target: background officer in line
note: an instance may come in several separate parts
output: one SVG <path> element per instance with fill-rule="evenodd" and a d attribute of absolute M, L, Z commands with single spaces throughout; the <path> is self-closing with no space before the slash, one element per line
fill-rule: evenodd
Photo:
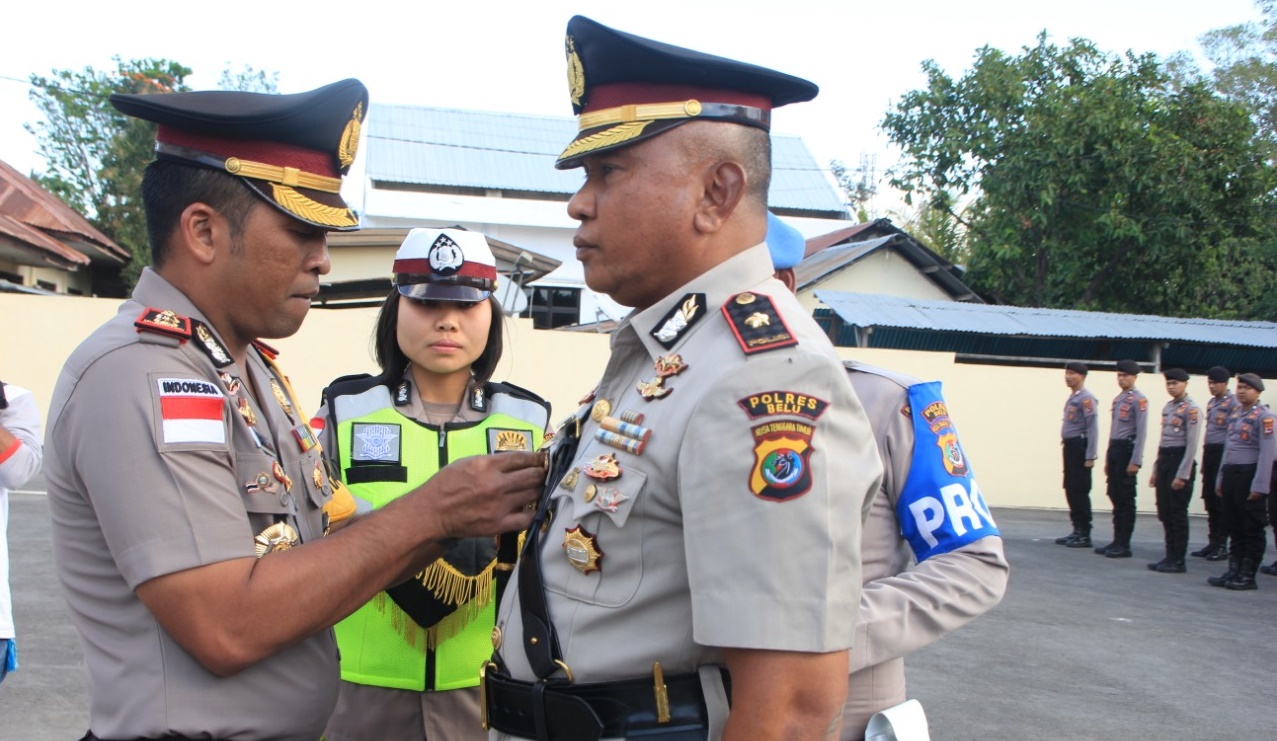
<path fill-rule="evenodd" d="M 1167 391 L 1171 398 L 1164 406 L 1162 412 L 1162 428 L 1157 460 L 1148 484 L 1156 490 L 1157 513 L 1165 532 L 1165 557 L 1161 560 L 1147 565 L 1150 570 L 1165 573 L 1185 573 L 1185 562 L 1189 533 L 1188 506 L 1191 500 L 1196 473 L 1196 463 L 1191 451 L 1195 451 L 1200 434 L 1200 409 L 1187 394 L 1188 373 L 1175 367 L 1164 372 Z"/>
<path fill-rule="evenodd" d="M 1229 568 L 1222 576 L 1207 578 L 1210 585 L 1241 591 L 1256 589 L 1255 574 L 1265 552 L 1265 501 L 1270 491 L 1274 461 L 1277 457 L 1277 416 L 1258 400 L 1265 384 L 1256 374 L 1244 373 L 1237 377 L 1236 396 L 1241 406 L 1232 419 L 1216 483 L 1217 490 L 1222 498 L 1224 521 L 1229 533 Z"/>
<path fill-rule="evenodd" d="M 337 653 L 331 626 L 393 582 L 415 573 L 440 555 L 445 538 L 486 535 L 526 527 L 543 469 L 535 452 L 473 457 L 446 468 L 419 489 L 325 537 L 333 484 L 312 430 L 270 349 L 258 339 L 289 336 L 298 330 L 329 266 L 326 232 L 358 228 L 358 220 L 339 196 L 341 178 L 354 158 L 368 94 L 360 81 L 346 80 L 306 93 L 284 96 L 221 91 L 112 97 L 112 103 L 127 115 L 158 122 L 157 159 L 147 167 L 142 188 L 153 258 L 121 312 L 79 346 L 64 366 L 51 403 L 45 452 L 55 561 L 84 655 L 91 707 L 89 739 L 184 738 L 313 741 L 321 735 L 338 690 Z"/>
<path fill-rule="evenodd" d="M 766 244 L 770 109 L 815 97 L 816 85 L 782 73 L 625 34 L 578 16 L 568 23 L 569 87 L 581 132 L 559 157 L 559 168 L 584 167 L 586 180 L 567 206 L 579 223 L 574 241 L 588 287 L 634 309 L 613 333 L 607 370 L 582 410 L 556 433 L 548 489 L 498 614 L 498 653 L 486 672 L 487 713 L 497 738 L 586 739 L 630 737 L 789 739 L 828 738 L 839 730 L 860 588 L 860 527 L 882 474 L 868 421 L 825 334 L 774 274 Z M 730 671 L 730 709 L 723 674 Z"/>
<path fill-rule="evenodd" d="M 1065 382 L 1072 392 L 1065 402 L 1061 434 L 1063 454 L 1063 483 L 1073 528 L 1071 533 L 1055 540 L 1057 544 L 1073 548 L 1091 548 L 1092 510 L 1090 496 L 1094 463 L 1097 456 L 1098 435 L 1098 399 L 1084 386 L 1089 368 L 1082 362 L 1069 362 L 1065 368 Z"/>
<path fill-rule="evenodd" d="M 1208 542 L 1206 546 L 1189 554 L 1195 557 L 1203 557 L 1209 561 L 1219 561 L 1228 557 L 1228 534 L 1223 522 L 1221 499 L 1216 490 L 1216 481 L 1232 415 L 1241 405 L 1228 387 L 1232 373 L 1224 366 L 1214 366 L 1207 373 L 1208 387 L 1211 397 L 1207 404 L 1205 415 L 1205 429 L 1201 471 L 1203 484 L 1201 496 L 1207 516 L 1208 528 Z"/>
<path fill-rule="evenodd" d="M 9 582 L 9 562 L 7 542 L 7 531 L 9 507 L 9 491 L 24 485 L 39 472 L 42 459 L 42 449 L 39 408 L 28 389 L 0 382 L 0 681 L 18 665 L 16 637 Z"/>
<path fill-rule="evenodd" d="M 947 527 L 929 531 L 937 546 L 918 539 L 918 527 L 902 528 L 901 523 L 916 521 L 910 507 L 931 496 L 940 501 L 939 485 L 960 481 L 970 493 L 978 493 L 970 462 L 964 458 L 965 476 L 935 478 L 932 474 L 943 450 L 932 433 L 921 447 L 916 444 L 919 417 L 926 409 L 911 403 L 911 396 L 939 384 L 923 384 L 917 379 L 853 361 L 844 361 L 852 386 L 865 406 L 885 473 L 864 528 L 861 551 L 863 583 L 854 644 L 851 649 L 848 694 L 843 714 L 842 740 L 863 739 L 870 716 L 906 701 L 905 657 L 957 629 L 996 606 L 1005 593 L 1009 572 L 1001 538 L 991 517 L 985 521 L 986 508 L 980 507 L 976 518 L 964 520 L 965 533 Z M 794 291 L 796 284 L 793 266 L 802 260 L 805 242 L 797 231 L 769 213 L 768 245 L 779 279 Z"/>
<path fill-rule="evenodd" d="M 1131 556 L 1130 541 L 1135 523 L 1136 507 L 1136 476 L 1141 466 L 1146 433 L 1147 399 L 1134 385 L 1141 368 L 1134 361 L 1127 359 L 1116 362 L 1117 382 L 1121 390 L 1113 401 L 1111 415 L 1112 419 L 1105 469 L 1108 495 L 1113 505 L 1113 541 L 1107 545 L 1095 548 L 1095 552 L 1110 558 L 1126 558 Z"/>

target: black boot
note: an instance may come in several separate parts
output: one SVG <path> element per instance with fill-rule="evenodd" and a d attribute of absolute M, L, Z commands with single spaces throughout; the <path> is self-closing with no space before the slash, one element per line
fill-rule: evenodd
<path fill-rule="evenodd" d="M 1128 558 L 1134 556 L 1128 544 L 1115 543 L 1106 550 L 1104 554 L 1106 558 Z"/>
<path fill-rule="evenodd" d="M 1109 544 L 1102 546 L 1096 547 L 1093 549 L 1095 553 L 1101 555 L 1105 555 L 1109 549 L 1117 545 L 1115 542 L 1110 542 Z"/>
<path fill-rule="evenodd" d="M 1170 557 L 1168 556 L 1157 562 L 1151 562 L 1147 564 L 1147 568 L 1151 571 L 1159 571 L 1161 567 L 1169 561 L 1170 561 Z"/>
<path fill-rule="evenodd" d="M 1207 581 L 1212 586 L 1221 587 L 1225 587 L 1230 581 L 1236 577 L 1240 569 L 1240 560 L 1236 558 L 1229 558 L 1229 569 L 1221 576 L 1213 577 L 1208 577 Z"/>
<path fill-rule="evenodd" d="M 1088 532 L 1080 532 L 1074 540 L 1066 544 L 1066 547 L 1073 548 L 1092 548 L 1092 540 Z"/>
<path fill-rule="evenodd" d="M 1069 545 L 1077 539 L 1081 534 L 1079 530 L 1075 529 L 1069 534 L 1055 539 L 1055 543 L 1058 545 Z"/>
<path fill-rule="evenodd" d="M 1206 561 L 1220 561 L 1229 557 L 1229 550 L 1225 542 L 1220 542 L 1214 546 L 1213 551 L 1205 556 Z"/>
<path fill-rule="evenodd" d="M 1171 558 L 1167 557 L 1155 570 L 1160 573 L 1186 573 L 1186 566 L 1183 558 Z"/>
<path fill-rule="evenodd" d="M 1242 559 L 1240 565 L 1237 575 L 1225 584 L 1227 589 L 1237 591 L 1245 591 L 1258 589 L 1254 578 L 1257 568 L 1257 562 L 1251 559 Z"/>
<path fill-rule="evenodd" d="M 1217 546 L 1215 542 L 1212 541 L 1202 548 L 1198 550 L 1191 552 L 1189 556 L 1196 557 L 1205 557 L 1211 554 L 1215 551 Z"/>
<path fill-rule="evenodd" d="M 1260 567 L 1259 571 L 1268 575 L 1277 576 L 1277 559 L 1273 563 L 1273 564 Z"/>

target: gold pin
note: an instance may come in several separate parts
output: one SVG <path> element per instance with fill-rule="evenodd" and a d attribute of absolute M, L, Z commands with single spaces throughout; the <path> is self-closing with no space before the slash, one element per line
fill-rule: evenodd
<path fill-rule="evenodd" d="M 250 403 L 247 398 L 239 397 L 237 401 L 238 405 L 238 411 L 249 426 L 256 426 L 257 418 L 255 412 L 252 408 Z"/>
<path fill-rule="evenodd" d="M 265 529 L 254 538 L 256 555 L 258 559 L 270 553 L 287 550 L 297 545 L 299 537 L 295 529 L 285 523 L 277 523 Z"/>
<path fill-rule="evenodd" d="M 494 626 L 491 633 L 491 642 L 494 650 L 498 650 L 501 648 L 503 635 L 500 626 Z"/>
<path fill-rule="evenodd" d="M 560 487 L 566 490 L 571 491 L 575 490 L 580 476 L 581 471 L 579 467 L 573 467 L 564 477 L 560 483 Z"/>
<path fill-rule="evenodd" d="M 743 305 L 747 305 L 755 301 L 755 296 L 751 293 L 743 293 L 736 296 L 735 301 L 738 304 Z"/>
<path fill-rule="evenodd" d="M 287 398 L 281 386 L 275 378 L 271 378 L 269 383 L 274 397 L 286 413 L 291 416 L 293 412 L 292 406 L 290 402 Z"/>
<path fill-rule="evenodd" d="M 667 687 L 664 680 L 663 669 L 660 662 L 656 660 L 653 667 L 654 691 L 655 702 L 657 711 L 657 722 L 662 724 L 670 722 L 671 718 L 669 707 L 668 694 Z"/>
<path fill-rule="evenodd" d="M 592 419 L 597 422 L 608 416 L 611 411 L 611 403 L 606 399 L 598 399 L 593 405 L 591 412 Z"/>
<path fill-rule="evenodd" d="M 568 561 L 584 575 L 602 570 L 599 564 L 605 554 L 599 549 L 596 536 L 579 526 L 566 531 L 563 545 Z"/>
<path fill-rule="evenodd" d="M 589 504 L 595 498 L 597 491 L 597 485 L 592 484 L 587 486 L 584 492 L 584 501 Z"/>

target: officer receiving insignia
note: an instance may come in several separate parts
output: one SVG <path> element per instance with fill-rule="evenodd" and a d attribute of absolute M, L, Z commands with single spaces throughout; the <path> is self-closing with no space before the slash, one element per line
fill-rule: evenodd
<path fill-rule="evenodd" d="M 881 473 L 868 424 L 829 340 L 783 284 L 775 280 L 765 244 L 770 110 L 814 97 L 817 86 L 798 77 L 626 34 L 579 16 L 569 21 L 567 46 L 570 95 L 580 130 L 558 158 L 559 168 L 584 168 L 584 183 L 567 206 L 579 223 L 574 241 L 588 287 L 634 309 L 613 332 L 608 370 L 579 410 L 555 434 L 546 490 L 497 618 L 501 646 L 485 669 L 486 721 L 498 739 L 718 738 L 725 732 L 781 737 L 773 721 L 785 717 L 792 737 L 825 737 L 842 706 L 860 582 L 859 527 Z"/>

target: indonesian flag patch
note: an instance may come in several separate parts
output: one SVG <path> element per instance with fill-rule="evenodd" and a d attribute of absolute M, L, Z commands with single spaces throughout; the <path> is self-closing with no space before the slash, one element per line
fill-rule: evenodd
<path fill-rule="evenodd" d="M 226 444 L 226 428 L 223 419 L 225 396 L 215 384 L 198 379 L 186 378 L 156 378 L 162 421 L 162 435 L 164 444 L 187 443 L 199 443 Z"/>

